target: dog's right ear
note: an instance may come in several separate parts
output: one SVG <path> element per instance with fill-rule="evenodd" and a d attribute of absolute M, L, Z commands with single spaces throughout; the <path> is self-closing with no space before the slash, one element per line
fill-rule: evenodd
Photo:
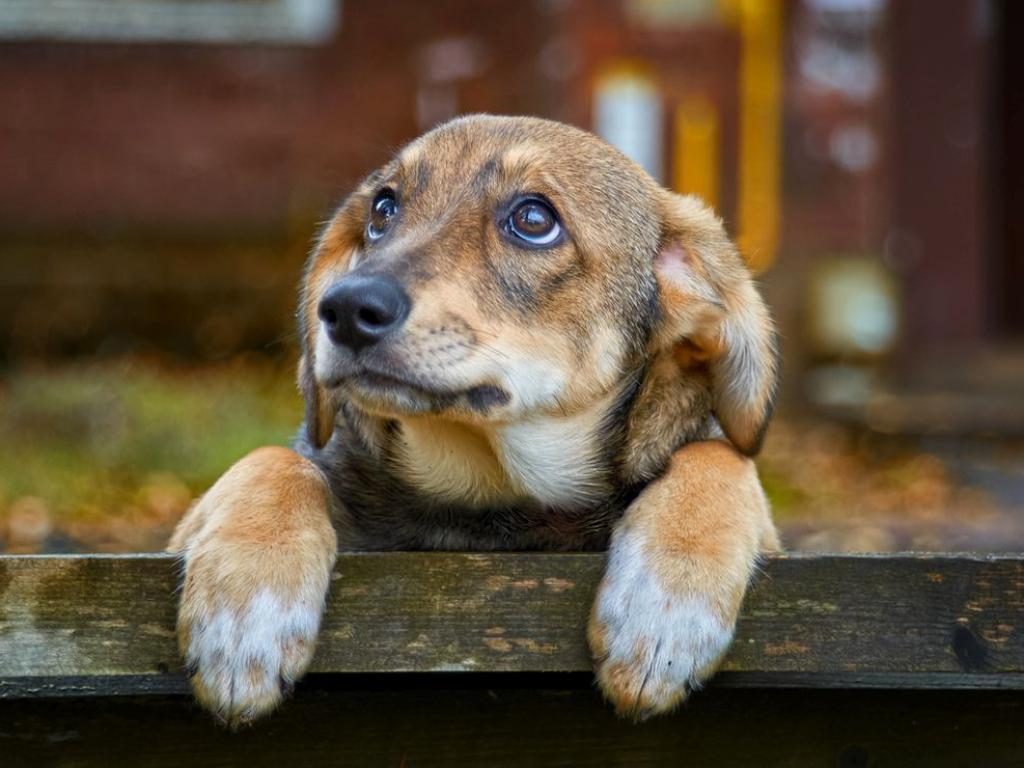
<path fill-rule="evenodd" d="M 306 352 L 300 359 L 298 369 L 298 385 L 305 402 L 304 426 L 308 442 L 317 449 L 323 448 L 330 439 L 334 430 L 336 417 L 340 404 L 336 395 L 319 384 L 316 379 L 311 360 L 311 352 Z"/>
<path fill-rule="evenodd" d="M 362 201 L 352 195 L 341 207 L 323 229 L 309 258 L 303 277 L 297 314 L 302 350 L 298 368 L 298 385 L 305 402 L 305 415 L 304 426 L 308 442 L 319 450 L 331 439 L 341 401 L 337 391 L 326 388 L 316 378 L 316 350 L 319 325 L 318 308 L 320 298 L 330 285 L 348 270 L 352 258 L 359 246 L 362 229 Z"/>

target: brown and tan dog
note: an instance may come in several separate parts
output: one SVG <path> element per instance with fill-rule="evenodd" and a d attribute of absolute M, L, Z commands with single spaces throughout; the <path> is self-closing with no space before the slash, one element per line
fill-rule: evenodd
<path fill-rule="evenodd" d="M 540 119 L 473 116 L 446 123 L 415 141 L 359 186 L 327 225 L 307 266 L 299 309 L 303 351 L 298 378 L 307 404 L 305 426 L 293 449 L 261 448 L 234 465 L 182 520 L 169 548 L 184 557 L 185 577 L 179 616 L 179 639 L 199 700 L 230 723 L 244 722 L 274 708 L 311 660 L 337 549 L 609 549 L 608 567 L 593 608 L 588 633 L 601 689 L 621 714 L 638 717 L 669 710 L 712 673 L 730 643 L 739 607 L 760 551 L 778 547 L 776 532 L 752 462 L 770 415 L 777 375 L 772 323 L 742 261 L 714 215 L 698 201 L 668 192 L 614 148 L 578 129 Z"/>

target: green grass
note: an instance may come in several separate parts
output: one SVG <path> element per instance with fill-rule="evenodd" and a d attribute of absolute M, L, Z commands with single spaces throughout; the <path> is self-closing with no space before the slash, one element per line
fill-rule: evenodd
<path fill-rule="evenodd" d="M 197 368 L 171 367 L 138 360 L 15 370 L 6 375 L 0 387 L 0 511 L 26 496 L 41 499 L 56 522 L 139 511 L 154 488 L 174 489 L 179 497 L 200 493 L 234 461 L 259 445 L 288 443 L 301 421 L 302 409 L 291 366 L 240 359 L 227 364 Z"/>

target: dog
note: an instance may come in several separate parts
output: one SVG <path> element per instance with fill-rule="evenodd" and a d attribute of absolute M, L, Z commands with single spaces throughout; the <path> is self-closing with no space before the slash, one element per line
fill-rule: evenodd
<path fill-rule="evenodd" d="M 168 547 L 182 558 L 185 573 L 178 617 L 179 641 L 197 699 L 230 725 L 248 722 L 274 709 L 311 661 L 337 550 L 609 550 L 587 632 L 600 688 L 619 714 L 637 719 L 669 711 L 712 674 L 731 642 L 739 608 L 760 553 L 780 545 L 753 462 L 771 415 L 777 378 L 775 330 L 751 276 L 716 216 L 697 199 L 669 192 L 613 147 L 577 128 L 539 118 L 474 115 L 446 122 L 408 145 L 356 187 L 323 229 L 307 263 L 297 308 L 302 348 L 298 376 L 306 417 L 292 448 L 261 447 L 232 466 L 182 519 Z"/>

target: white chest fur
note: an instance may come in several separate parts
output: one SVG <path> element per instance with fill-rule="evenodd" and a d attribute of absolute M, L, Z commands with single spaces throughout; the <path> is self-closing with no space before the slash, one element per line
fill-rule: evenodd
<path fill-rule="evenodd" d="M 531 498 L 547 506 L 576 506 L 601 497 L 608 489 L 600 439 L 601 422 L 606 412 L 606 403 L 601 403 L 576 414 L 527 420 L 510 424 L 469 426 L 432 418 L 403 419 L 399 459 L 406 479 L 421 491 L 455 502 L 478 506 Z"/>

